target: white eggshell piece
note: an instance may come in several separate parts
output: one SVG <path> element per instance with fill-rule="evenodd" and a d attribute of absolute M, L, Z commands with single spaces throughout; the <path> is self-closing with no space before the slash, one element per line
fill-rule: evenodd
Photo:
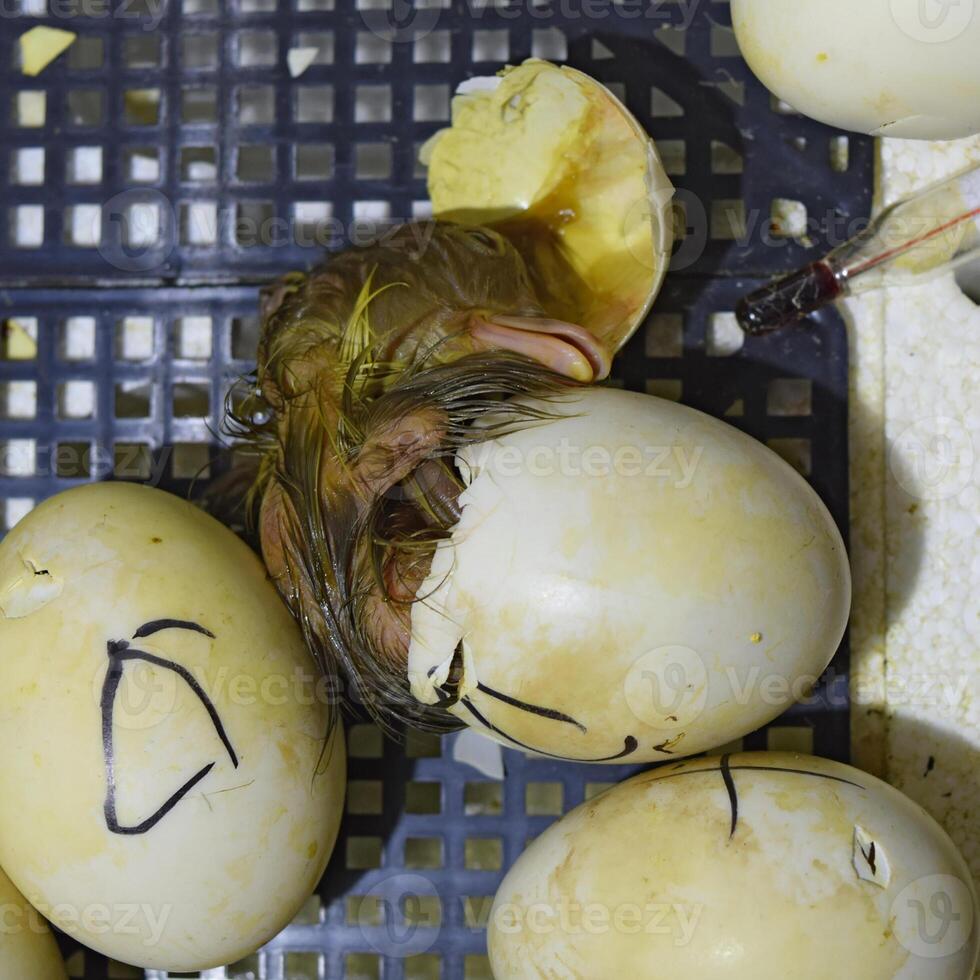
<path fill-rule="evenodd" d="M 508 745 L 544 754 L 590 761 L 660 761 L 727 743 L 770 720 L 807 692 L 833 656 L 843 633 L 849 606 L 850 578 L 843 542 L 833 520 L 811 487 L 771 450 L 724 423 L 666 400 L 608 389 L 588 389 L 549 409 L 563 416 L 467 449 L 456 462 L 468 485 L 460 498 L 461 518 L 450 539 L 441 543 L 413 610 L 409 668 L 412 691 L 424 703 L 438 700 L 458 644 L 464 663 L 454 713 Z"/>
<path fill-rule="evenodd" d="M 572 811 L 534 840 L 500 885 L 490 916 L 489 953 L 495 980 L 539 980 L 546 977 L 663 977 L 672 980 L 824 980 L 971 980 L 978 949 L 977 901 L 967 865 L 943 830 L 917 805 L 887 785 L 849 766 L 790 753 L 748 753 L 663 766 L 631 779 Z M 890 857 L 890 881 L 868 881 L 855 874 L 852 857 L 855 825 L 863 828 Z"/>
<path fill-rule="evenodd" d="M 315 670 L 298 629 L 255 555 L 225 527 L 184 500 L 146 487 L 109 483 L 72 489 L 39 505 L 0 544 L 0 736 L 5 762 L 0 768 L 0 863 L 30 902 L 85 944 L 117 960 L 151 968 L 190 972 L 225 964 L 249 954 L 289 922 L 314 889 L 332 849 L 342 807 L 345 761 L 341 730 L 324 746 L 331 708 L 313 697 Z M 11 611 L 10 596 L 36 597 L 35 579 L 60 586 L 42 602 L 20 602 Z"/>

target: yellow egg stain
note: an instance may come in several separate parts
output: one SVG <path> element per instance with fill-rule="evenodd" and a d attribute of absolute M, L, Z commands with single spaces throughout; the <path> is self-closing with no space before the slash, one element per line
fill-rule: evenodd
<path fill-rule="evenodd" d="M 829 55 L 825 52 L 819 52 L 816 57 L 816 61 L 819 63 L 826 63 L 829 59 Z"/>

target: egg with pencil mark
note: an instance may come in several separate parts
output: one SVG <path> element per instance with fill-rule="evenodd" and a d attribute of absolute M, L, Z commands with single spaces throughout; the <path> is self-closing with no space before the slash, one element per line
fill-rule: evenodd
<path fill-rule="evenodd" d="M 0 735 L 7 759 L 0 771 L 0 862 L 18 888 L 40 908 L 75 910 L 56 923 L 75 938 L 112 958 L 144 967 L 185 972 L 216 967 L 248 955 L 286 926 L 314 890 L 331 852 L 341 814 L 345 766 L 342 729 L 331 725 L 333 706 L 324 698 L 310 697 L 316 675 L 299 629 L 272 587 L 258 558 L 229 530 L 188 502 L 153 488 L 108 482 L 71 489 L 40 504 L 0 542 Z"/>
<path fill-rule="evenodd" d="M 949 837 L 923 809 L 890 786 L 850 766 L 804 754 L 756 752 L 697 759 L 659 767 L 628 780 L 571 811 L 536 838 L 508 872 L 495 897 L 489 920 L 488 949 L 495 980 L 539 980 L 543 977 L 668 977 L 672 980 L 824 980 L 841 975 L 851 980 L 971 980 L 978 951 L 978 906 L 969 868 Z"/>

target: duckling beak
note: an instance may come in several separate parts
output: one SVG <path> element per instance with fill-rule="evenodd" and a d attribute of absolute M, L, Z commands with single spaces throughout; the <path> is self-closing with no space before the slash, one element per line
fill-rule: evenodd
<path fill-rule="evenodd" d="M 491 317 L 474 316 L 470 323 L 470 332 L 475 341 L 483 347 L 509 350 L 536 360 L 555 372 L 580 382 L 589 383 L 607 378 L 611 365 L 611 355 L 588 330 L 576 324 L 549 318 L 500 315 Z"/>

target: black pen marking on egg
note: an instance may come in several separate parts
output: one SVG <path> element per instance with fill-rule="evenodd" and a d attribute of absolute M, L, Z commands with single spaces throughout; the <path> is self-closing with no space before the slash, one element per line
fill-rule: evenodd
<path fill-rule="evenodd" d="M 721 757 L 719 767 L 675 771 L 680 767 L 688 763 L 679 763 L 666 775 L 657 777 L 662 780 L 699 774 L 721 772 L 731 807 L 731 823 L 729 840 L 733 839 L 738 823 L 738 796 L 732 772 L 740 771 L 777 772 L 810 776 L 845 784 L 863 790 L 863 786 L 850 780 L 828 774 L 787 767 L 747 765 L 730 765 L 731 754 L 727 754 Z M 658 771 L 653 769 L 654 774 Z"/>
<path fill-rule="evenodd" d="M 180 664 L 131 647 L 128 640 L 107 642 L 109 665 L 101 693 L 102 736 L 107 782 L 107 791 L 104 806 L 106 825 L 110 832 L 122 835 L 138 835 L 146 833 L 155 826 L 213 769 L 215 762 L 211 762 L 191 777 L 148 818 L 135 826 L 119 824 L 116 811 L 115 752 L 113 733 L 113 710 L 125 663 L 132 660 L 138 660 L 172 671 L 184 680 L 204 706 L 234 767 L 238 768 L 238 758 L 212 701 L 191 673 Z M 214 638 L 213 632 L 193 622 L 171 619 L 163 619 L 145 623 L 134 634 L 133 638 L 144 638 L 165 629 L 184 629 Z"/>
<path fill-rule="evenodd" d="M 464 697 L 460 702 L 476 719 L 482 725 L 517 746 L 545 757 L 566 761 L 579 762 L 611 762 L 624 758 L 635 752 L 638 746 L 637 740 L 632 736 L 627 736 L 624 740 L 624 747 L 622 751 L 614 755 L 601 758 L 588 759 L 574 758 L 548 753 L 518 740 L 490 722 L 472 703 L 468 698 Z"/>
<path fill-rule="evenodd" d="M 511 706 L 547 719 L 573 725 L 585 735 L 588 731 L 587 727 L 570 716 L 554 709 L 544 707 L 523 701 L 498 691 L 478 681 L 477 689 L 488 696 Z"/>

